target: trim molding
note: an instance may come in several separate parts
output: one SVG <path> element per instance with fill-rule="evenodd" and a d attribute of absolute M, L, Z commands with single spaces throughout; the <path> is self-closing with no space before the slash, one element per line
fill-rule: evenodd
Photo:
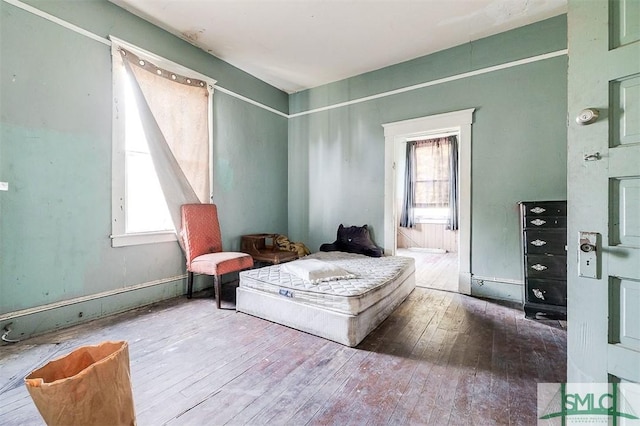
<path fill-rule="evenodd" d="M 568 54 L 568 49 L 561 50 L 505 63 L 455 75 L 393 90 L 365 97 L 314 109 L 288 115 L 293 118 L 306 115 L 360 103 L 424 88 L 466 78 L 514 67 L 522 65 Z"/>
<path fill-rule="evenodd" d="M 82 28 L 27 4 L 18 0 L 1 0 L 16 7 L 57 24 L 65 28 L 96 41 L 109 46 L 112 44 L 110 40 Z M 222 92 L 271 112 L 289 118 L 289 115 L 273 108 L 224 88 L 218 85 L 214 85 L 214 87 Z M 216 81 L 206 75 L 206 79 Z"/>
<path fill-rule="evenodd" d="M 515 285 L 524 286 L 524 281 L 522 280 L 511 279 L 494 277 L 489 277 L 473 274 L 472 279 L 479 282 L 483 282 L 485 281 L 503 283 Z"/>
<path fill-rule="evenodd" d="M 78 297 L 53 303 L 38 306 L 21 310 L 5 313 L 0 316 L 0 322 L 30 315 L 81 303 L 120 294 L 147 288 L 156 286 L 172 282 L 186 279 L 187 275 L 182 273 L 182 275 L 174 276 L 125 287 L 90 295 Z"/>
<path fill-rule="evenodd" d="M 494 277 L 485 277 L 474 275 L 471 278 L 471 295 L 479 297 L 502 300 L 505 300 L 521 304 L 524 299 L 524 283 L 520 281 L 511 279 L 505 279 Z"/>
<path fill-rule="evenodd" d="M 5 2 L 40 17 L 50 21 L 70 30 L 104 44 L 111 47 L 111 42 L 107 39 L 66 21 L 18 0 L 2 0 Z"/>
<path fill-rule="evenodd" d="M 216 89 L 221 92 L 229 95 L 243 101 L 261 108 L 288 119 L 290 118 L 289 114 L 284 113 L 275 109 L 260 103 L 244 96 L 231 91 L 220 86 L 215 86 Z"/>
<path fill-rule="evenodd" d="M 343 102 L 292 114 L 284 113 L 273 108 L 217 85 L 214 87 L 222 92 L 241 100 L 286 118 L 293 118 L 339 108 L 399 94 L 445 83 L 514 67 L 530 63 L 544 60 L 568 54 L 568 49 L 564 49 L 556 51 L 484 68 L 422 83 Z M 22 2 L 19 0 L 1 0 L 7 3 L 48 20 L 77 33 L 109 46 L 111 46 L 111 42 L 107 39 Z"/>

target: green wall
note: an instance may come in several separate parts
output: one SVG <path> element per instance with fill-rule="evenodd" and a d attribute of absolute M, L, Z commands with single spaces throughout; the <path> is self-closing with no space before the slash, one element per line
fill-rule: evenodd
<path fill-rule="evenodd" d="M 0 315 L 62 301 L 103 293 L 106 297 L 0 322 L 0 328 L 13 321 L 11 337 L 22 337 L 181 294 L 184 290 L 184 259 L 176 242 L 111 248 L 111 64 L 110 47 L 0 0 L 0 181 L 9 182 L 9 192 L 0 192 Z M 252 232 L 287 232 L 287 119 L 216 90 L 214 96 L 214 198 L 219 207 L 225 249 L 239 249 L 239 235 Z M 33 6 L 103 37 L 113 35 L 216 79 L 220 86 L 286 113 L 288 109 L 288 95 L 107 2 L 101 1 L 29 1 Z M 140 290 L 109 296 L 127 286 L 160 283 Z M 210 281 L 202 279 L 196 282 L 197 287 L 208 285 Z"/>
<path fill-rule="evenodd" d="M 316 250 L 321 243 L 334 240 L 337 224 L 370 224 L 376 242 L 383 242 L 384 139 L 381 124 L 474 107 L 472 177 L 472 271 L 475 275 L 495 277 L 495 285 L 474 286 L 474 294 L 513 299 L 514 290 L 499 280 L 520 280 L 519 238 L 516 202 L 528 199 L 558 199 L 566 197 L 566 82 L 567 60 L 565 55 L 353 105 L 288 119 L 216 90 L 214 97 L 214 199 L 219 206 L 225 249 L 239 249 L 239 235 L 256 232 L 282 232 Z M 16 339 L 184 293 L 184 259 L 176 242 L 111 248 L 111 48 L 0 0 L 0 181 L 9 182 L 9 192 L 0 192 L 0 318 L 9 313 L 76 298 L 78 304 L 0 321 L 0 328 L 11 322 Z M 219 86 L 288 114 L 301 112 L 566 48 L 566 20 L 563 16 L 290 96 L 117 7 L 105 0 L 77 1 L 30 1 L 26 3 L 105 38 L 111 34 L 216 79 Z M 138 285 L 145 288 L 118 294 L 123 288 Z M 198 289 L 210 283 L 203 279 L 195 282 Z"/>
<path fill-rule="evenodd" d="M 306 241 L 312 250 L 317 250 L 321 243 L 333 241 L 338 224 L 353 225 L 369 224 L 379 246 L 384 242 L 383 214 L 384 202 L 384 136 L 381 124 L 476 107 L 472 129 L 472 237 L 471 274 L 492 279 L 473 282 L 473 294 L 517 300 L 521 299 L 521 286 L 512 284 L 522 280 L 517 201 L 566 198 L 566 96 L 567 55 L 555 57 L 352 105 L 294 117 L 289 120 L 289 238 Z M 547 53 L 566 49 L 566 16 L 562 15 L 541 22 L 366 74 L 295 94 L 290 96 L 290 113 L 294 114 L 392 90 Z"/>

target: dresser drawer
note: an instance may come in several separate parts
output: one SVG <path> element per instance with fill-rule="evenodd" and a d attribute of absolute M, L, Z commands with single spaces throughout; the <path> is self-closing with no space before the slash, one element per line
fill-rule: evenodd
<path fill-rule="evenodd" d="M 532 303 L 537 303 L 550 304 L 560 306 L 566 306 L 566 281 L 545 280 L 531 279 L 527 283 L 527 294 L 526 296 L 528 301 Z"/>
<path fill-rule="evenodd" d="M 566 201 L 524 201 L 519 203 L 522 241 L 525 285 L 524 304 L 525 317 L 533 320 L 541 314 L 548 318 L 566 318 L 566 298 L 567 254 L 566 250 L 567 238 L 567 206 Z"/>
<path fill-rule="evenodd" d="M 524 235 L 524 248 L 526 254 L 547 254 L 545 253 L 565 255 L 566 253 L 566 230 L 557 230 L 525 230 Z"/>
<path fill-rule="evenodd" d="M 523 219 L 523 227 L 526 229 L 553 229 L 566 228 L 567 224 L 567 220 L 566 217 L 547 216 L 541 217 L 537 217 L 525 216 Z"/>
<path fill-rule="evenodd" d="M 526 270 L 525 274 L 526 278 L 551 279 L 566 280 L 567 268 L 565 255 L 526 255 Z"/>
<path fill-rule="evenodd" d="M 554 216 L 566 216 L 567 209 L 566 205 L 566 201 L 547 201 L 543 202 L 525 202 L 521 203 L 523 216 L 531 217 Z"/>

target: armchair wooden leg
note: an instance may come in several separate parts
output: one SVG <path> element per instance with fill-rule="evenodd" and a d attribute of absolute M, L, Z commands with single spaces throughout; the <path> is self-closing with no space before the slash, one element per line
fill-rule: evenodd
<path fill-rule="evenodd" d="M 214 277 L 215 297 L 216 301 L 217 309 L 221 309 L 221 302 L 220 298 L 221 294 L 221 283 L 220 276 L 216 275 Z"/>
<path fill-rule="evenodd" d="M 193 284 L 193 272 L 189 271 L 188 272 L 188 282 L 187 297 L 188 299 L 192 298 Z"/>

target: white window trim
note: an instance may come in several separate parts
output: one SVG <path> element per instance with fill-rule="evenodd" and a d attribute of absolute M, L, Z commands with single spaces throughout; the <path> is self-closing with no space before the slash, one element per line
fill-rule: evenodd
<path fill-rule="evenodd" d="M 177 237 L 175 231 L 168 231 L 133 233 L 126 233 L 126 208 L 125 165 L 124 126 L 120 118 L 118 100 L 124 98 L 124 88 L 112 77 L 113 93 L 112 114 L 112 232 L 110 236 L 113 247 L 121 247 L 134 245 L 158 243 L 177 241 Z M 112 43 L 112 55 L 120 46 L 134 53 L 139 57 L 147 60 L 160 67 L 178 74 L 192 76 L 206 82 L 210 93 L 209 100 L 209 153 L 213 152 L 213 92 L 216 80 L 124 41 L 113 36 L 108 36 Z M 210 160 L 209 175 L 211 192 L 213 189 L 213 164 Z"/>

